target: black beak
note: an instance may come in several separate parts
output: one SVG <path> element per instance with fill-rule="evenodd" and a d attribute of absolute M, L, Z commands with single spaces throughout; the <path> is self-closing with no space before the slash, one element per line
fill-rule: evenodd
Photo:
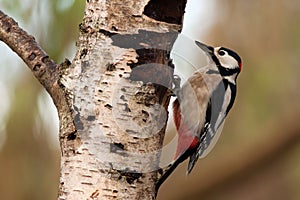
<path fill-rule="evenodd" d="M 198 41 L 195 41 L 196 45 L 200 47 L 208 56 L 212 56 L 214 52 L 214 48 L 210 46 L 204 44 Z"/>

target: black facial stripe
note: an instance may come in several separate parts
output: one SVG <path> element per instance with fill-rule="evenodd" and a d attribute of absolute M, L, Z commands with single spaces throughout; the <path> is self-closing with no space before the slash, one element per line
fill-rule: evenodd
<path fill-rule="evenodd" d="M 217 68 L 218 68 L 221 75 L 224 76 L 230 76 L 232 75 L 240 72 L 240 69 L 238 68 L 231 68 L 233 69 L 226 68 L 222 66 L 221 65 L 217 57 L 213 54 L 211 54 L 211 57 L 213 61 L 214 61 L 217 66 Z"/>
<path fill-rule="evenodd" d="M 238 54 L 231 50 L 227 48 L 223 47 L 221 47 L 220 50 L 224 50 L 224 51 L 228 52 L 229 55 L 236 59 L 238 63 L 241 63 L 242 62 L 240 56 Z"/>
<path fill-rule="evenodd" d="M 240 72 L 240 69 L 238 68 L 231 68 L 233 69 L 226 68 L 220 65 L 217 65 L 218 68 L 221 75 L 224 76 L 230 76 L 234 74 L 236 74 Z"/>
<path fill-rule="evenodd" d="M 212 53 L 211 56 L 212 59 L 217 66 L 220 66 L 221 66 L 221 65 L 217 57 Z M 218 67 L 218 68 L 219 68 L 220 67 Z"/>

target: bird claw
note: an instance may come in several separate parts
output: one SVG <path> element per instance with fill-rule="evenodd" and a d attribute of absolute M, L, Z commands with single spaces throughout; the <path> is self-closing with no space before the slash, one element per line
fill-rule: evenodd
<path fill-rule="evenodd" d="M 173 86 L 171 96 L 178 96 L 179 92 L 181 88 L 180 87 L 181 79 L 178 75 L 174 75 L 173 78 Z"/>

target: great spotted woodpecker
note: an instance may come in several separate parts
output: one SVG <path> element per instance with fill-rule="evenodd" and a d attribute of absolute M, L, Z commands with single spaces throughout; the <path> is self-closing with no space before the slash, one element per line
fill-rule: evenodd
<path fill-rule="evenodd" d="M 220 134 L 220 127 L 223 123 L 225 118 L 232 107 L 236 96 L 236 80 L 242 68 L 242 62 L 240 56 L 230 49 L 223 47 L 212 47 L 196 41 L 196 45 L 204 51 L 208 58 L 208 65 L 196 71 L 183 85 L 176 93 L 177 98 L 173 104 L 173 113 L 175 125 L 178 133 L 178 142 L 174 160 L 163 172 L 156 185 L 156 192 L 161 185 L 175 169 L 180 163 L 189 158 L 187 174 L 191 172 L 198 158 L 207 155 L 218 139 Z"/>

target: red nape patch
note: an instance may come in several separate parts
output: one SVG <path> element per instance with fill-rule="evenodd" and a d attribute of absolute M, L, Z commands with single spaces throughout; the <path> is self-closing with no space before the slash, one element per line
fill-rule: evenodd
<path fill-rule="evenodd" d="M 239 63 L 239 67 L 241 71 L 242 69 L 242 63 Z"/>

